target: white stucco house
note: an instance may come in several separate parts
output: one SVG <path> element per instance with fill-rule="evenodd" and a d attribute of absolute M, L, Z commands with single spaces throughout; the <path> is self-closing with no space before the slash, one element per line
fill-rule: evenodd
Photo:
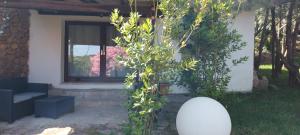
<path fill-rule="evenodd" d="M 41 14 L 36 10 L 31 10 L 30 23 L 29 50 L 29 74 L 28 78 L 30 82 L 45 83 L 51 84 L 54 88 L 67 89 L 123 89 L 123 84 L 120 78 L 124 77 L 123 69 L 117 69 L 118 65 L 107 65 L 112 64 L 109 60 L 110 55 L 115 55 L 107 52 L 115 48 L 110 40 L 112 40 L 112 26 L 109 25 L 109 17 L 102 17 L 83 15 L 85 16 L 75 15 L 57 15 Z M 235 19 L 232 27 L 238 31 L 243 36 L 242 38 L 248 45 L 242 50 L 234 54 L 233 57 L 248 56 L 248 61 L 237 66 L 232 66 L 231 79 L 227 90 L 234 91 L 248 92 L 252 90 L 253 71 L 254 39 L 254 25 L 255 11 L 242 11 Z M 173 92 L 183 92 L 181 88 L 174 86 L 173 88 Z M 92 63 L 90 58 L 86 58 L 87 56 L 100 57 Z M 79 63 L 75 63 L 77 58 L 86 60 L 86 62 Z M 108 70 L 108 68 L 113 68 L 114 71 Z M 98 66 L 98 68 L 93 67 L 91 66 Z M 94 68 L 94 73 L 91 73 L 93 69 Z M 120 52 L 118 49 L 114 51 Z M 111 72 L 115 72 L 113 76 Z"/>
<path fill-rule="evenodd" d="M 123 89 L 122 79 L 126 73 L 125 69 L 113 61 L 114 55 L 123 52 L 112 43 L 112 38 L 115 34 L 113 27 L 109 23 L 109 16 L 94 13 L 96 6 L 89 6 L 83 7 L 81 3 L 80 7 L 76 4 L 46 5 L 50 3 L 37 2 L 38 4 L 23 3 L 9 6 L 20 8 L 26 8 L 30 9 L 29 47 L 29 60 L 28 64 L 29 68 L 28 78 L 29 82 L 42 83 L 46 83 L 51 84 L 53 88 L 78 90 L 87 89 L 105 90 L 114 89 Z M 233 57 L 247 56 L 249 60 L 237 66 L 232 66 L 231 79 L 228 87 L 228 91 L 250 92 L 252 89 L 254 54 L 254 34 L 255 12 L 251 10 L 247 10 L 239 13 L 233 22 L 232 28 L 236 29 L 242 36 L 242 40 L 248 44 L 245 48 L 233 54 Z M 173 86 L 173 93 L 185 92 L 182 87 Z M 60 9 L 64 6 L 64 10 Z M 73 8 L 77 8 L 75 12 Z M 88 10 L 90 12 L 84 12 Z"/>
<path fill-rule="evenodd" d="M 87 81 L 89 77 L 94 78 L 96 77 L 89 73 L 81 75 L 74 73 L 75 80 L 71 81 L 67 79 L 68 72 L 66 68 L 67 64 L 66 61 L 72 59 L 69 57 L 65 58 L 68 52 L 73 51 L 74 55 L 80 56 L 89 55 L 95 55 L 100 52 L 101 46 L 95 47 L 88 45 L 85 46 L 81 45 L 74 45 L 75 48 L 65 47 L 69 45 L 70 38 L 78 38 L 72 40 L 78 40 L 78 42 L 85 42 L 85 36 L 96 42 L 100 42 L 92 36 L 99 34 L 101 40 L 101 33 L 97 33 L 92 27 L 100 29 L 102 22 L 105 26 L 109 21 L 109 17 L 81 16 L 55 15 L 43 15 L 34 10 L 31 11 L 30 22 L 29 55 L 29 82 L 47 83 L 52 84 L 52 87 L 64 89 L 123 89 L 122 81 L 109 81 L 109 79 L 114 79 L 114 77 L 123 77 L 116 75 L 112 77 L 108 76 L 110 73 L 106 72 L 106 80 L 100 77 L 98 81 Z M 244 37 L 242 38 L 248 45 L 242 50 L 234 54 L 233 57 L 248 56 L 248 61 L 237 66 L 232 66 L 231 79 L 228 90 L 246 92 L 252 90 L 254 46 L 254 25 L 255 11 L 246 11 L 239 14 L 236 18 L 232 27 L 236 29 Z M 90 35 L 72 35 L 72 31 L 84 34 L 92 34 Z M 178 90 L 174 90 L 174 92 L 180 92 L 179 88 Z M 111 25 L 106 27 L 110 30 Z M 102 51 L 109 51 L 107 48 Z M 82 80 L 87 79 L 84 81 L 80 81 L 82 76 Z M 107 70 L 103 68 L 99 70 Z M 99 24 L 99 26 L 94 24 L 95 23 Z M 108 52 L 104 53 L 108 55 Z M 88 58 L 87 61 L 91 61 Z M 110 63 L 107 60 L 106 63 Z M 100 66 L 103 63 L 99 63 Z M 69 37 L 69 39 L 65 37 Z"/>

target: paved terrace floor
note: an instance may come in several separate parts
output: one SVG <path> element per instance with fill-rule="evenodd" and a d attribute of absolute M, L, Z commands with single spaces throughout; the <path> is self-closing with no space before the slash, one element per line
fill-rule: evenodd
<path fill-rule="evenodd" d="M 121 134 L 121 125 L 127 121 L 127 111 L 124 105 L 126 101 L 126 97 L 121 90 L 109 90 L 105 91 L 93 90 L 86 91 L 70 90 L 51 90 L 49 93 L 52 95 L 68 95 L 75 96 L 75 108 L 76 108 L 74 113 L 67 114 L 57 119 L 43 118 L 36 118 L 33 116 L 29 116 L 22 119 L 15 121 L 12 125 L 4 122 L 0 122 L 0 135 L 29 135 L 38 134 L 42 133 L 45 129 L 52 128 L 58 128 L 71 127 L 74 131 L 73 135 L 99 135 L 99 133 L 108 134 L 112 133 L 117 134 Z M 167 105 L 164 110 L 163 109 L 159 115 L 157 128 L 156 135 L 176 135 L 175 120 L 176 115 L 178 110 L 182 103 L 188 99 L 188 97 L 181 95 L 168 95 L 168 101 Z"/>
<path fill-rule="evenodd" d="M 73 128 L 75 135 L 90 134 L 91 131 L 86 130 L 93 130 L 92 127 L 103 128 L 100 130 L 119 130 L 120 124 L 126 122 L 127 118 L 127 111 L 124 106 L 125 98 L 120 91 L 116 90 L 109 91 L 105 91 L 89 90 L 89 92 L 80 91 L 74 90 L 66 91 L 54 90 L 50 90 L 49 94 L 54 95 L 70 95 L 75 96 L 75 112 L 73 113 L 67 114 L 57 119 L 43 118 L 36 118 L 33 116 L 29 116 L 22 119 L 18 120 L 11 124 L 0 122 L 0 135 L 28 135 L 39 134 L 44 130 L 48 128 L 53 128 L 58 127 L 62 128 L 65 127 L 69 127 Z M 103 132 L 109 132 L 107 131 L 100 131 Z"/>

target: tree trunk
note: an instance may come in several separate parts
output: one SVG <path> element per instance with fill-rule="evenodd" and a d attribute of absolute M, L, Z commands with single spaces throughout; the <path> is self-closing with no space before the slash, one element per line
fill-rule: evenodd
<path fill-rule="evenodd" d="M 278 78 L 278 74 L 276 66 L 277 62 L 276 64 L 276 58 L 279 56 L 277 54 L 279 49 L 278 49 L 279 44 L 277 36 L 276 25 L 276 20 L 275 7 L 272 7 L 271 10 L 271 28 L 272 34 L 271 43 L 271 47 L 272 63 L 272 77 L 274 78 Z"/>
<path fill-rule="evenodd" d="M 293 13 L 295 6 L 295 2 L 296 4 L 295 0 L 292 0 L 290 3 L 290 4 L 287 17 L 286 32 L 286 39 L 287 55 L 287 59 L 288 65 L 292 66 L 293 68 L 294 62 L 294 58 L 293 60 L 294 53 L 293 55 L 294 50 L 293 52 L 292 37 L 292 21 Z M 289 85 L 291 86 L 295 86 L 296 78 L 294 72 L 291 70 L 289 70 Z"/>
<path fill-rule="evenodd" d="M 280 57 L 282 61 L 282 62 L 286 68 L 290 71 L 294 72 L 295 74 L 297 83 L 300 84 L 300 77 L 299 68 L 300 67 L 296 68 L 295 67 L 290 65 L 287 60 L 284 56 L 284 55 L 281 54 Z"/>
<path fill-rule="evenodd" d="M 279 6 L 278 15 L 279 22 L 278 25 L 278 37 L 277 41 L 278 41 L 276 45 L 277 47 L 275 59 L 275 71 L 277 76 L 276 76 L 274 77 L 278 77 L 279 74 L 281 73 L 283 65 L 280 59 L 280 56 L 282 52 L 283 48 L 282 41 L 283 35 L 282 20 L 282 5 Z"/>
<path fill-rule="evenodd" d="M 296 85 L 298 83 L 300 84 L 299 80 L 297 80 L 297 73 L 299 76 L 299 65 L 295 64 L 296 50 L 297 40 L 299 32 L 300 22 L 300 18 L 299 16 L 296 20 L 294 31 L 292 37 L 292 60 L 290 61 L 293 61 L 292 65 L 295 70 L 292 74 L 291 80 L 292 78 L 292 83 Z M 300 79 L 299 77 L 298 79 Z"/>
<path fill-rule="evenodd" d="M 269 13 L 269 9 L 266 9 L 265 17 L 262 30 L 260 43 L 258 47 L 258 58 L 254 68 L 257 71 L 259 71 L 259 68 L 261 61 L 263 48 L 266 40 L 267 38 L 267 33 L 266 35 L 268 22 Z"/>
<path fill-rule="evenodd" d="M 281 28 L 279 39 L 281 43 L 281 53 L 285 58 L 286 56 L 287 49 L 286 42 L 286 35 L 285 37 L 283 33 L 286 31 L 286 27 L 282 27 L 282 30 Z M 285 20 L 283 16 L 286 15 L 288 8 L 289 10 L 289 5 L 285 4 L 283 4 L 282 6 L 281 4 L 281 9 L 280 20 Z M 282 60 L 280 62 L 280 72 L 282 71 L 283 67 L 284 64 Z M 286 22 L 283 24 L 286 25 Z"/>

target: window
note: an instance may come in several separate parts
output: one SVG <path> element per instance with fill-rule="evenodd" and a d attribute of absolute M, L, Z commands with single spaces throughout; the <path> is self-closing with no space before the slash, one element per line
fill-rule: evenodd
<path fill-rule="evenodd" d="M 116 59 L 119 56 L 126 57 L 125 51 L 114 45 L 113 39 L 117 34 L 113 26 L 107 23 L 95 22 L 79 22 L 67 21 L 65 27 L 66 25 L 65 48 L 65 81 L 77 82 L 88 81 L 122 81 L 127 73 L 126 68 L 119 64 Z"/>

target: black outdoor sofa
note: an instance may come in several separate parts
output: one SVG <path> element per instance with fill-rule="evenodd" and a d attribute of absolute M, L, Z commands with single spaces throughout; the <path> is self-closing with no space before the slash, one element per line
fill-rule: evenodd
<path fill-rule="evenodd" d="M 11 123 L 18 119 L 28 115 L 30 115 L 34 113 L 34 101 L 38 99 L 44 98 L 48 96 L 48 91 L 49 85 L 47 84 L 29 83 L 27 82 L 27 78 L 14 78 L 6 79 L 0 78 L 0 121 L 5 121 Z"/>

